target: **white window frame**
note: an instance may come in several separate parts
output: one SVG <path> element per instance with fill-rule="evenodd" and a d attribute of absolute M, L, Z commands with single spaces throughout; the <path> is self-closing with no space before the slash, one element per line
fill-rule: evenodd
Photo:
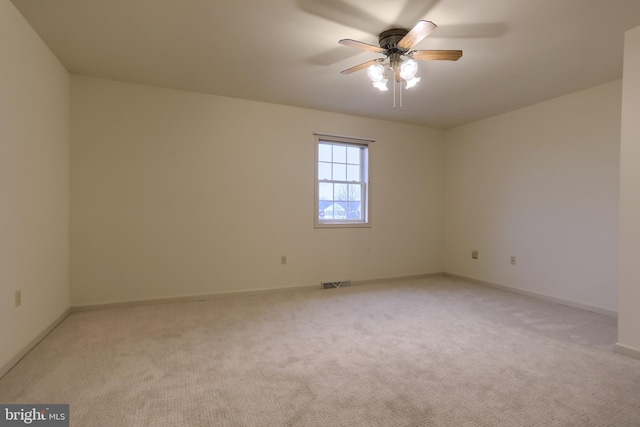
<path fill-rule="evenodd" d="M 341 136 L 319 133 L 315 133 L 314 152 L 314 224 L 315 228 L 366 228 L 371 227 L 371 214 L 370 210 L 371 202 L 371 144 L 375 140 L 362 138 Z M 324 142 L 327 143 L 334 143 L 353 146 L 366 149 L 361 150 L 361 181 L 357 181 L 363 186 L 361 201 L 362 220 L 336 219 L 331 219 L 321 220 L 319 217 L 319 188 L 321 182 L 344 183 L 348 185 L 349 181 L 318 180 L 318 169 L 319 161 L 318 156 L 319 144 Z"/>

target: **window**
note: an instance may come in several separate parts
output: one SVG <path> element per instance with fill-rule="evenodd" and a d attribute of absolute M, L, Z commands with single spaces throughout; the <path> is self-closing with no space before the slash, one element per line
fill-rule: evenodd
<path fill-rule="evenodd" d="M 315 224 L 316 228 L 327 227 L 369 227 L 369 212 L 368 208 L 369 192 L 369 145 L 371 140 L 316 134 L 315 189 Z"/>

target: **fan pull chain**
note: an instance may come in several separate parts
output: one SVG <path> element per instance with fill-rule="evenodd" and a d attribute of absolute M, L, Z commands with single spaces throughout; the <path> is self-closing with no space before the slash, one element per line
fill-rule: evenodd
<path fill-rule="evenodd" d="M 394 79 L 393 82 L 393 109 L 396 109 L 396 83 Z"/>
<path fill-rule="evenodd" d="M 400 87 L 399 92 L 398 98 L 399 100 L 399 109 L 402 110 L 403 108 L 403 92 L 402 83 L 399 83 L 394 80 L 393 83 L 393 109 L 396 109 L 396 97 L 397 99 L 396 92 L 396 87 L 398 86 Z"/>

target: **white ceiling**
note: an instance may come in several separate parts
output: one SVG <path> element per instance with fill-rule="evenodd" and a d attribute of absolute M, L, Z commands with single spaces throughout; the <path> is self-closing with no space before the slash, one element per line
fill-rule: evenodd
<path fill-rule="evenodd" d="M 443 129 L 463 124 L 621 78 L 622 72 L 624 31 L 640 25 L 640 0 L 227 0 L 11 0 L 71 73 L 186 90 L 419 124 Z M 415 48 L 420 49 L 462 49 L 465 55 L 458 61 L 421 61 L 419 74 L 423 80 L 403 96 L 404 109 L 393 109 L 392 91 L 381 93 L 372 87 L 364 71 L 342 76 L 339 71 L 381 55 L 336 44 L 339 39 L 350 38 L 377 45 L 377 35 L 386 28 L 411 27 L 420 19 L 432 20 L 440 27 Z"/>

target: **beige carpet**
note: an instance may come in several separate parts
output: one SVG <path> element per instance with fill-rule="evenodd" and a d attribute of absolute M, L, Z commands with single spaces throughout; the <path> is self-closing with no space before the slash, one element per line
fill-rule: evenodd
<path fill-rule="evenodd" d="M 72 426 L 581 426 L 640 426 L 640 361 L 610 352 L 616 340 L 616 319 L 448 278 L 435 278 L 384 285 L 372 285 L 343 289 L 287 292 L 221 298 L 214 300 L 73 313 L 0 381 L 0 403 L 70 403 Z"/>

